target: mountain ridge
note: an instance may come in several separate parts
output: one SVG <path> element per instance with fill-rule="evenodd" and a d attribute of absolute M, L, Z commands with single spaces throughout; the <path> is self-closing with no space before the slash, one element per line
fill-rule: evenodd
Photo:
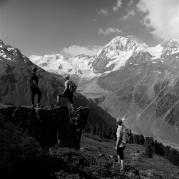
<path fill-rule="evenodd" d="M 61 54 L 55 54 L 40 56 L 33 55 L 29 57 L 30 60 L 39 66 L 48 71 L 58 74 L 68 74 L 72 75 L 77 74 L 80 78 L 88 80 L 99 76 L 106 72 L 108 73 L 114 71 L 118 70 L 125 65 L 129 58 L 138 54 L 139 53 L 147 53 L 151 56 L 151 60 L 155 60 L 164 57 L 162 56 L 172 55 L 179 52 L 179 42 L 172 40 L 165 41 L 153 47 L 150 47 L 144 43 L 136 42 L 138 41 L 126 37 L 118 36 L 114 38 L 101 49 L 98 52 L 95 56 L 91 56 L 82 54 L 69 58 L 66 57 Z"/>

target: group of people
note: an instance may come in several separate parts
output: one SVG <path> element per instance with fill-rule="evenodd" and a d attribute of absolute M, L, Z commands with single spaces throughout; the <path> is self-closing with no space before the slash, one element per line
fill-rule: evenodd
<path fill-rule="evenodd" d="M 126 129 L 121 118 L 117 118 L 117 123 L 118 125 L 116 133 L 117 138 L 116 143 L 115 149 L 117 152 L 118 160 L 119 165 L 120 163 L 120 170 L 122 171 L 124 168 L 124 152 L 126 141 Z M 32 104 L 34 107 L 34 99 L 37 94 L 38 98 L 37 108 L 38 106 L 39 108 L 42 95 L 42 93 L 38 85 L 39 81 L 39 79 L 37 75 L 37 67 L 33 68 L 31 77 L 30 78 L 31 99 Z M 72 111 L 73 109 L 73 95 L 77 87 L 73 81 L 72 80 L 71 81 L 69 76 L 66 76 L 65 78 L 65 82 L 64 86 L 65 86 L 63 94 L 57 96 L 57 104 L 59 104 L 61 96 L 62 97 L 67 97 L 70 103 Z"/>
<path fill-rule="evenodd" d="M 39 85 L 39 79 L 37 75 L 37 70 L 38 70 L 35 66 L 32 70 L 32 73 L 30 77 L 30 84 L 31 98 L 31 102 L 33 107 L 35 107 L 34 101 L 36 94 L 38 98 L 37 101 L 38 101 L 36 107 L 40 107 L 41 97 L 42 97 L 42 93 L 40 89 L 38 83 Z M 61 96 L 62 97 L 66 97 L 68 100 L 69 101 L 71 110 L 75 109 L 73 107 L 73 95 L 77 88 L 76 84 L 71 80 L 69 76 L 66 76 L 65 79 L 65 83 L 64 85 L 65 87 L 63 92 L 62 95 L 58 95 L 57 98 L 57 105 L 59 104 Z"/>

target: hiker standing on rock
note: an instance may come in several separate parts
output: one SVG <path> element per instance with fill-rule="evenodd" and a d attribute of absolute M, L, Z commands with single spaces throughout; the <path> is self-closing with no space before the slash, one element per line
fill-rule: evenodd
<path fill-rule="evenodd" d="M 124 152 L 126 141 L 126 129 L 124 125 L 123 126 L 123 122 L 122 119 L 118 117 L 116 121 L 118 125 L 117 131 L 116 133 L 117 137 L 115 149 L 116 149 L 118 158 L 118 163 L 120 163 L 120 170 L 123 171 L 124 167 Z"/>
<path fill-rule="evenodd" d="M 41 97 L 42 97 L 42 93 L 38 85 L 39 80 L 36 74 L 37 73 L 37 69 L 35 66 L 32 70 L 32 74 L 30 78 L 30 83 L 31 97 L 31 102 L 34 108 L 35 104 L 34 106 L 34 99 L 36 95 L 38 96 L 38 100 L 37 107 L 41 106 L 40 105 Z"/>
<path fill-rule="evenodd" d="M 67 97 L 69 102 L 70 102 L 70 107 L 73 112 L 74 108 L 73 105 L 74 103 L 73 98 L 74 94 L 75 90 L 76 92 L 77 86 L 72 80 L 71 81 L 69 76 L 68 76 L 65 77 L 65 82 L 64 84 L 65 88 L 63 93 L 62 96 L 60 94 L 57 98 L 57 105 L 59 102 L 59 98 L 62 97 Z"/>

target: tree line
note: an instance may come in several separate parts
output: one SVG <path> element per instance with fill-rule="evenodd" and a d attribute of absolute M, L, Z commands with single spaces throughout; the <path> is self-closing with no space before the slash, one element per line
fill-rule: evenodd
<path fill-rule="evenodd" d="M 142 135 L 132 133 L 132 131 L 128 129 L 127 128 L 128 143 L 131 144 L 136 144 L 143 145 L 145 148 L 145 153 L 148 157 L 152 158 L 154 153 L 155 153 L 167 159 L 173 164 L 179 166 L 179 151 L 169 146 L 165 146 L 165 145 L 155 140 L 151 137 L 145 137 Z M 88 124 L 87 125 L 84 131 L 85 133 L 94 135 L 98 136 L 102 139 L 109 139 L 116 140 L 116 128 L 103 124 L 98 124 L 94 125 Z"/>

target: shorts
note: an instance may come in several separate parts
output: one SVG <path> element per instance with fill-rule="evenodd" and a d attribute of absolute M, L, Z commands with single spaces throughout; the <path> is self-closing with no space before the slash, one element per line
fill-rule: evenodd
<path fill-rule="evenodd" d="M 120 159 L 123 160 L 124 160 L 124 151 L 125 147 L 117 147 L 117 155 L 119 155 Z"/>

